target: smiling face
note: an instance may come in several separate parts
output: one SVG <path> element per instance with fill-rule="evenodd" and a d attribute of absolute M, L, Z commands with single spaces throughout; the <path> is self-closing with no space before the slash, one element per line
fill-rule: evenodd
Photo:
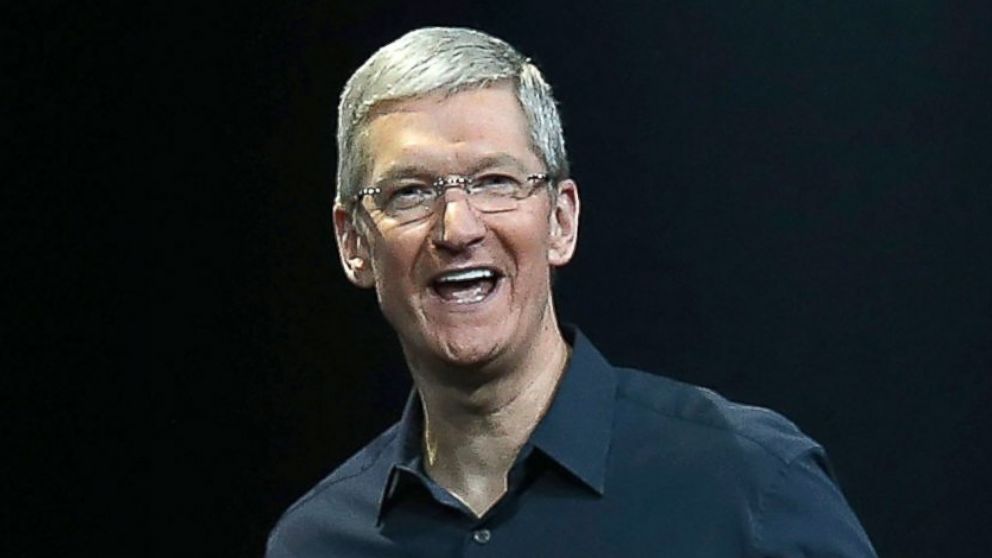
<path fill-rule="evenodd" d="M 494 363 L 510 366 L 526 358 L 528 349 L 542 346 L 542 337 L 559 335 L 551 303 L 549 267 L 567 264 L 574 252 L 579 212 L 577 188 L 572 180 L 565 180 L 555 196 L 543 186 L 510 211 L 484 213 L 477 210 L 461 189 L 447 189 L 431 217 L 404 223 L 376 209 L 368 196 L 354 215 L 362 224 L 353 223 L 351 213 L 339 206 L 335 207 L 335 226 L 345 270 L 351 280 L 360 286 L 375 287 L 383 314 L 398 333 L 408 359 L 428 366 L 475 367 Z M 391 104 L 377 112 L 367 127 L 366 144 L 370 158 L 369 185 L 404 177 L 420 179 L 455 175 L 504 174 L 520 178 L 547 170 L 530 146 L 527 122 L 510 86 L 499 85 L 446 96 L 435 95 Z"/>

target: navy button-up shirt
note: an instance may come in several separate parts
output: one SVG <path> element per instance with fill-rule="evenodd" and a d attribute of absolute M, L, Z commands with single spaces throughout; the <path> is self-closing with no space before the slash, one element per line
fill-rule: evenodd
<path fill-rule="evenodd" d="M 784 418 L 768 410 L 731 403 L 711 391 L 639 371 L 612 367 L 580 332 L 565 331 L 574 351 L 551 405 L 518 456 L 508 476 L 508 493 L 480 519 L 425 473 L 421 458 L 422 419 L 419 399 L 413 393 L 400 421 L 326 478 L 287 511 L 271 533 L 266 558 L 439 557 L 482 556 L 505 557 L 756 557 L 760 556 L 865 557 L 876 556 L 862 528 L 833 480 L 823 449 Z"/>

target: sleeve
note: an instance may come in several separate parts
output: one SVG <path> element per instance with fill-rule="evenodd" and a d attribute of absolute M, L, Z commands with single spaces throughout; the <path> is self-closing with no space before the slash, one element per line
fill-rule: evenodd
<path fill-rule="evenodd" d="M 823 449 L 816 447 L 805 452 L 784 466 L 779 475 L 763 495 L 757 510 L 755 544 L 756 556 L 771 558 L 878 558 L 863 528 L 832 477 L 831 468 Z"/>

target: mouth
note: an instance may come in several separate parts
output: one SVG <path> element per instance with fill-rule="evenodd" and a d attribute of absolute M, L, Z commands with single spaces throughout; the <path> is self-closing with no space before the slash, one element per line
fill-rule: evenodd
<path fill-rule="evenodd" d="M 430 286 L 434 293 L 440 298 L 446 302 L 457 304 L 472 304 L 482 302 L 493 292 L 502 276 L 497 270 L 487 267 L 473 267 L 444 272 L 435 277 Z"/>

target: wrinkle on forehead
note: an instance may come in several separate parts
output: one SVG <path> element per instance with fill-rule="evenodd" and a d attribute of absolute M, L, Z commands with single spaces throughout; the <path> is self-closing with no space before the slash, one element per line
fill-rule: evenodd
<path fill-rule="evenodd" d="M 535 151 L 531 142 L 526 118 L 515 96 L 509 88 L 488 88 L 468 91 L 449 96 L 435 95 L 391 103 L 388 109 L 381 109 L 368 126 L 367 144 L 372 161 L 371 175 L 377 178 L 394 168 L 421 167 L 434 173 L 466 174 L 481 167 L 509 164 L 513 168 L 527 172 L 541 171 L 541 159 Z"/>
<path fill-rule="evenodd" d="M 376 182 L 415 177 L 421 178 L 451 175 L 476 175 L 486 171 L 505 171 L 521 174 L 530 173 L 524 162 L 507 153 L 495 153 L 476 158 L 460 157 L 449 157 L 443 162 L 436 163 L 421 157 L 414 157 L 409 160 L 396 160 L 391 162 L 380 172 L 375 172 Z"/>
<path fill-rule="evenodd" d="M 376 102 L 369 110 L 365 117 L 365 122 L 370 122 L 379 116 L 390 113 L 416 110 L 411 107 L 421 104 L 440 104 L 457 95 L 464 93 L 471 93 L 480 91 L 495 90 L 508 91 L 516 100 L 516 91 L 513 82 L 509 80 L 501 80 L 464 86 L 451 91 L 439 90 L 434 92 L 412 97 L 388 99 Z"/>

